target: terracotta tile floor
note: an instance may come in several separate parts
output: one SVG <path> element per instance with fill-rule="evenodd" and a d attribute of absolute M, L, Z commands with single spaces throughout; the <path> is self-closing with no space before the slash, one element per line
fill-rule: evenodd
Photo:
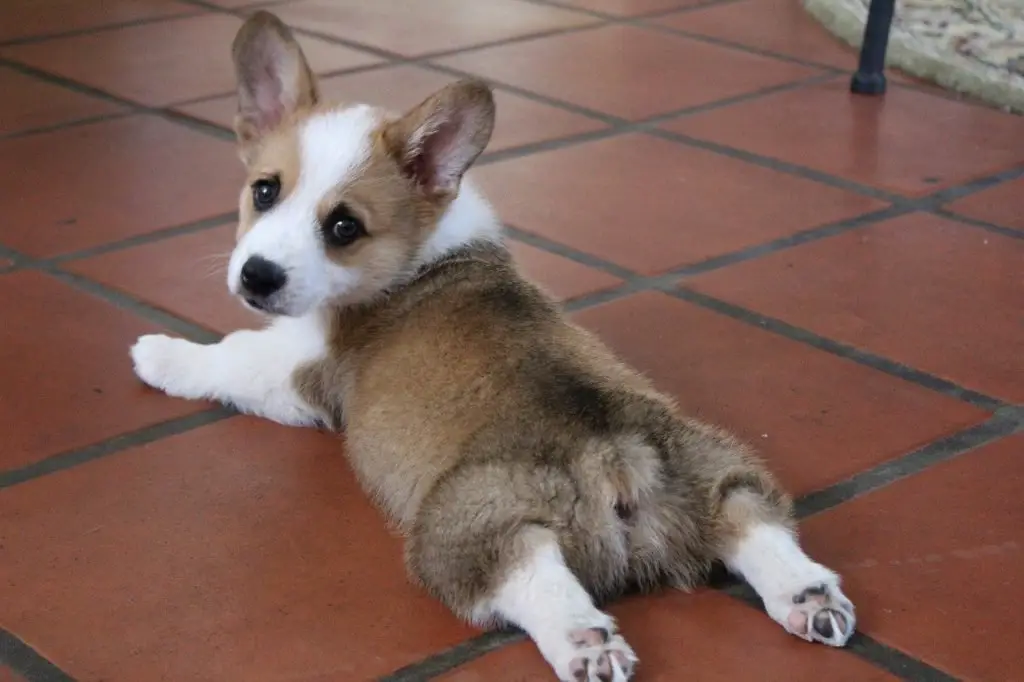
<path fill-rule="evenodd" d="M 812 646 L 783 634 L 744 587 L 726 582 L 696 593 L 629 598 L 611 607 L 643 659 L 638 681 L 917 680 L 1024 681 L 1019 612 L 1024 599 L 1024 199 L 1024 121 L 896 78 L 885 99 L 854 98 L 846 89 L 855 54 L 818 27 L 793 0 L 377 0 L 276 0 L 276 10 L 303 29 L 302 39 L 330 95 L 404 108 L 462 72 L 494 79 L 500 111 L 495 136 L 476 173 L 509 224 L 512 250 L 528 273 L 565 301 L 574 315 L 692 411 L 754 441 L 798 499 L 806 546 L 844 574 L 863 629 L 844 652 Z M 229 298 L 223 281 L 241 175 L 228 130 L 234 109 L 227 45 L 242 16 L 261 0 L 11 0 L 0 4 L 0 156 L 5 195 L 0 244 L 0 682 L 153 682 L 530 681 L 552 679 L 537 653 L 515 633 L 482 633 L 462 624 L 405 579 L 399 542 L 357 487 L 337 438 L 236 416 L 213 406 L 175 401 L 140 387 L 131 372 L 126 350 L 139 333 L 160 329 L 206 341 L 258 321 Z"/>

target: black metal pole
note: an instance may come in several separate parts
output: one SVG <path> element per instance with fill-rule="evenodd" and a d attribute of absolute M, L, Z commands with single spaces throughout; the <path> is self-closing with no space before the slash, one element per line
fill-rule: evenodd
<path fill-rule="evenodd" d="M 886 78 L 884 73 L 885 59 L 896 0 L 871 0 L 868 13 L 860 55 L 858 71 L 854 75 L 851 82 L 851 92 L 859 94 L 881 95 L 886 91 Z"/>

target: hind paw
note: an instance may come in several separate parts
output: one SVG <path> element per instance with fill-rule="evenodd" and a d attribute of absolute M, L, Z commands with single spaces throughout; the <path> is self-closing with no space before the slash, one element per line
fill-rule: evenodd
<path fill-rule="evenodd" d="M 854 606 L 840 590 L 837 579 L 829 579 L 809 585 L 795 591 L 789 595 L 789 602 L 783 609 L 780 604 L 772 615 L 789 632 L 808 641 L 820 642 L 830 646 L 843 647 L 854 633 L 856 622 Z"/>
<path fill-rule="evenodd" d="M 568 660 L 562 673 L 564 682 L 626 682 L 631 679 L 638 659 L 634 652 L 621 636 L 604 627 L 596 627 L 571 631 L 568 638 L 572 648 L 567 651 Z"/>

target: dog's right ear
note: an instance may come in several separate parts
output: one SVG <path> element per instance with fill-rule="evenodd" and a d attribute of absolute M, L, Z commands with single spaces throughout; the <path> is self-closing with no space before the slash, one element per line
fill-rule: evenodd
<path fill-rule="evenodd" d="M 231 47 L 237 82 L 238 110 L 235 120 L 235 131 L 240 143 L 246 146 L 258 140 L 295 111 L 314 106 L 319 98 L 316 81 L 301 48 L 288 28 L 277 16 L 265 11 L 258 11 L 244 22 L 237 34 Z"/>

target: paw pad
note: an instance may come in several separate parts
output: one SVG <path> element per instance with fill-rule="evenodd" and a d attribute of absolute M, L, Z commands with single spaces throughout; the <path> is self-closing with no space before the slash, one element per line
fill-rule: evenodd
<path fill-rule="evenodd" d="M 572 682 L 625 682 L 631 678 L 637 661 L 636 655 L 621 636 L 614 634 L 604 627 L 596 627 L 569 632 L 569 638 L 576 650 L 574 658 L 569 662 L 569 672 L 572 676 Z"/>

